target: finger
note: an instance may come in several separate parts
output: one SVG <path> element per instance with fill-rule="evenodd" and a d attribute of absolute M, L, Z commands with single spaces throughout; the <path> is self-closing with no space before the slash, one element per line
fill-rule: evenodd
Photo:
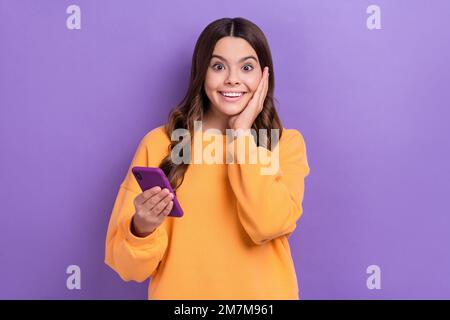
<path fill-rule="evenodd" d="M 165 216 L 169 215 L 172 210 L 173 206 L 173 201 L 170 201 L 162 211 L 161 211 L 160 215 L 164 215 Z"/>
<path fill-rule="evenodd" d="M 269 86 L 269 71 L 268 66 L 266 70 L 265 83 L 264 89 L 264 94 L 266 94 Z"/>
<path fill-rule="evenodd" d="M 263 104 L 264 100 L 265 96 L 264 98 L 265 93 L 266 83 L 265 76 L 264 78 L 264 83 L 259 96 L 258 99 L 258 109 L 260 109 L 262 104 Z"/>
<path fill-rule="evenodd" d="M 243 112 L 247 112 L 251 114 L 254 114 L 257 109 L 258 111 L 259 107 L 260 101 L 265 79 L 265 73 L 266 68 L 264 68 L 263 71 L 263 75 L 257 88 L 247 106 L 247 108 L 245 108 Z"/>
<path fill-rule="evenodd" d="M 169 190 L 168 190 L 165 188 L 154 195 L 145 202 L 144 205 L 147 210 L 152 210 L 152 208 L 156 205 L 164 198 L 169 194 L 170 194 Z"/>
<path fill-rule="evenodd" d="M 164 199 L 167 197 L 171 196 L 171 194 L 169 190 L 165 188 L 148 200 L 144 205 L 145 205 L 146 209 L 151 210 L 157 205 Z"/>
<path fill-rule="evenodd" d="M 263 70 L 263 72 L 262 77 L 254 94 L 254 96 L 258 97 L 258 95 L 260 95 L 262 89 L 264 84 L 265 78 L 266 66 Z"/>
<path fill-rule="evenodd" d="M 259 110 L 262 110 L 263 105 L 268 89 L 268 67 L 265 67 L 263 77 L 263 86 L 260 93 L 258 101 L 258 106 Z"/>
<path fill-rule="evenodd" d="M 145 203 L 149 198 L 158 193 L 162 189 L 158 186 L 153 187 L 145 191 L 138 195 L 135 199 L 135 205 L 141 205 Z"/>
<path fill-rule="evenodd" d="M 260 104 L 263 102 L 262 100 L 265 93 L 264 94 L 266 86 L 266 85 L 268 81 L 268 67 L 265 67 L 263 71 L 263 73 L 262 78 L 260 83 L 261 85 L 261 89 L 259 90 L 258 97 L 258 104 Z"/>
<path fill-rule="evenodd" d="M 151 210 L 154 211 L 152 212 L 158 216 L 164 209 L 167 205 L 173 198 L 172 194 L 168 194 L 167 196 L 160 200 L 159 204 L 158 202 Z"/>
<path fill-rule="evenodd" d="M 262 97 L 264 93 L 264 89 L 266 78 L 265 74 L 263 74 L 262 80 L 262 84 L 261 89 L 258 93 L 257 97 L 256 95 L 255 104 L 256 104 L 255 108 L 259 110 L 261 105 Z"/>

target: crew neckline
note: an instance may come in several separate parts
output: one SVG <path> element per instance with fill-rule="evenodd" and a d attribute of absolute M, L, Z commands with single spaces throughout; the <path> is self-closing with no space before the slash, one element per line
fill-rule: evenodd
<path fill-rule="evenodd" d="M 212 128 L 208 128 L 210 129 L 202 130 L 204 129 L 198 131 L 200 134 L 200 132 L 204 135 L 209 135 L 222 136 L 224 137 L 228 135 L 225 131 L 225 133 L 223 133 L 218 129 Z M 230 128 L 229 130 L 231 130 Z"/>

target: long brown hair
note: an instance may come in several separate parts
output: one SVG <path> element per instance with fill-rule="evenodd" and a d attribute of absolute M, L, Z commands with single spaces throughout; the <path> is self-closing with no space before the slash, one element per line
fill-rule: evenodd
<path fill-rule="evenodd" d="M 254 121 L 252 128 L 256 130 L 257 137 L 260 129 L 266 129 L 268 133 L 272 129 L 279 129 L 279 139 L 282 134 L 282 125 L 279 117 L 275 109 L 273 93 L 274 93 L 274 69 L 270 49 L 265 36 L 260 28 L 252 22 L 239 16 L 238 18 L 223 18 L 212 22 L 203 30 L 198 39 L 193 53 L 189 86 L 186 95 L 178 105 L 172 109 L 165 127 L 166 134 L 170 138 L 174 129 L 187 129 L 190 133 L 190 137 L 194 137 L 194 121 L 201 121 L 209 106 L 209 100 L 204 89 L 204 80 L 216 43 L 222 38 L 228 36 L 243 38 L 251 45 L 257 54 L 262 69 L 267 65 L 270 71 L 269 80 L 269 86 L 262 110 Z M 189 163 L 176 164 L 172 162 L 171 151 L 179 143 L 186 143 L 190 140 L 184 138 L 179 141 L 172 141 L 168 147 L 169 155 L 164 158 L 159 166 L 166 174 L 174 191 L 182 184 Z M 267 148 L 272 151 L 271 135 L 267 134 Z"/>

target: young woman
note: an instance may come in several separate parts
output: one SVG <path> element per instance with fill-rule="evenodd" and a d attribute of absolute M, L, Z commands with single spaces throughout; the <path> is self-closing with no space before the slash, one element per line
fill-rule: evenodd
<path fill-rule="evenodd" d="M 287 237 L 295 230 L 297 221 L 301 215 L 304 190 L 304 179 L 309 173 L 305 144 L 302 134 L 294 129 L 283 129 L 273 101 L 274 77 L 271 54 L 265 35 L 254 23 L 242 18 L 223 18 L 213 22 L 204 29 L 195 46 L 188 92 L 180 104 L 172 110 L 167 123 L 148 132 L 141 141 L 117 195 L 107 231 L 105 262 L 119 274 L 123 280 L 141 282 L 151 277 L 148 293 L 148 299 L 299 299 L 297 278 Z M 135 166 L 160 167 L 168 177 L 184 213 L 182 218 L 168 216 L 173 206 L 173 196 L 168 190 L 157 187 L 142 192 L 130 170 Z M 230 155 L 233 162 L 213 163 L 206 161 L 185 163 L 173 160 L 174 150 L 182 146 L 204 151 L 210 147 L 211 141 L 222 147 L 224 161 Z M 250 156 L 263 155 L 272 159 L 279 158 L 279 166 L 267 174 L 261 161 L 249 162 Z M 172 133 L 183 129 L 190 134 L 174 140 Z M 244 153 L 228 151 L 239 144 L 246 146 Z M 223 139 L 229 129 L 235 130 L 231 138 Z M 201 121 L 201 130 L 194 130 L 196 121 Z M 268 133 L 260 140 L 264 129 Z M 276 137 L 268 132 L 280 133 Z"/>

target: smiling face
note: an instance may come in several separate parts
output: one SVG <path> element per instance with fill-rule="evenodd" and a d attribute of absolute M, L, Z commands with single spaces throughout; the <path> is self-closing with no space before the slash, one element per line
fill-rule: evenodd
<path fill-rule="evenodd" d="M 211 60 L 210 60 L 204 83 L 205 90 L 210 102 L 210 113 L 222 118 L 226 118 L 240 113 L 247 105 L 253 94 L 256 90 L 262 77 L 262 70 L 256 52 L 246 40 L 242 38 L 228 36 L 222 38 L 216 43 Z M 233 97 L 227 97 L 224 95 L 233 95 Z"/>

